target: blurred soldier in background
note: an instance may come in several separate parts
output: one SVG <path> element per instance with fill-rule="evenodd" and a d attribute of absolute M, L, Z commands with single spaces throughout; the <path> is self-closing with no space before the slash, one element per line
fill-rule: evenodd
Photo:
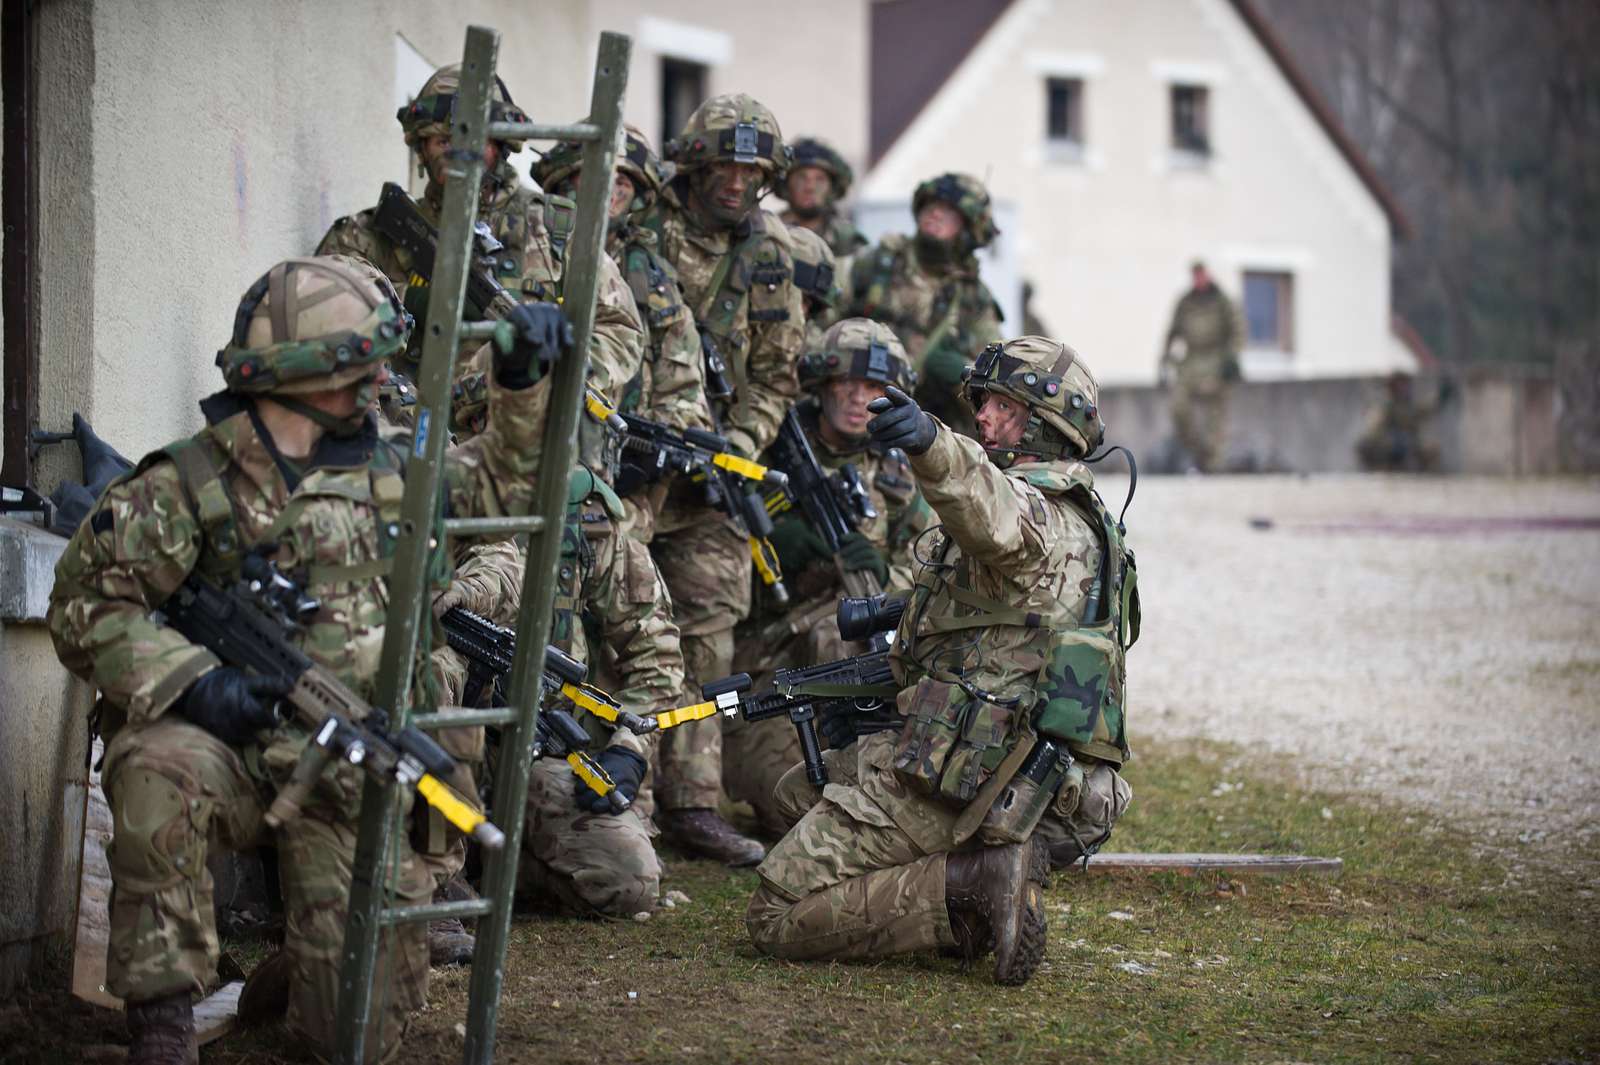
<path fill-rule="evenodd" d="M 980 278 L 975 252 L 991 243 L 998 234 L 992 215 L 989 194 L 980 181 L 968 175 L 948 173 L 921 183 L 911 201 L 918 232 L 911 238 L 894 234 L 854 258 L 840 317 L 866 317 L 887 324 L 903 343 L 918 377 L 918 403 L 960 432 L 972 431 L 971 415 L 958 402 L 961 374 L 976 353 L 999 338 L 1000 308 Z"/>
<path fill-rule="evenodd" d="M 1244 324 L 1234 304 L 1214 283 L 1203 262 L 1196 260 L 1191 267 L 1192 287 L 1178 300 L 1162 350 L 1159 374 L 1163 386 L 1177 377 L 1171 408 L 1177 435 L 1193 466 L 1201 472 L 1214 472 L 1223 458 L 1223 446 L 1226 438 L 1228 389 L 1240 377 L 1239 352 L 1245 336 Z"/>
<path fill-rule="evenodd" d="M 819 234 L 840 263 L 840 273 L 847 272 L 849 258 L 867 245 L 867 241 L 839 206 L 847 195 L 853 180 L 853 171 L 840 154 L 828 145 L 814 138 L 802 138 L 792 145 L 792 163 L 783 188 L 783 196 L 789 207 L 780 217 L 789 225 L 802 227 Z"/>
<path fill-rule="evenodd" d="M 1362 470 L 1381 472 L 1437 472 L 1439 464 L 1439 447 L 1426 434 L 1430 423 L 1454 393 L 1449 380 L 1441 381 L 1437 395 L 1430 401 L 1418 401 L 1414 395 L 1412 375 L 1397 371 L 1387 378 L 1383 398 L 1369 413 L 1367 427 L 1355 446 Z"/>

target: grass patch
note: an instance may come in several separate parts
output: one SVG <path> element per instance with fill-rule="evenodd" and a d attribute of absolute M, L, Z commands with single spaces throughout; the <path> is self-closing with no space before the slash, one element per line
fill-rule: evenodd
<path fill-rule="evenodd" d="M 1051 949 L 1045 969 L 1024 989 L 999 989 L 984 970 L 927 955 L 866 964 L 788 964 L 759 956 L 747 942 L 742 913 L 755 877 L 704 863 L 672 859 L 670 884 L 693 901 L 645 922 L 517 921 L 508 960 L 496 1060 L 517 1063 L 729 1061 L 940 1062 L 1381 1060 L 1500 1061 L 1594 1060 L 1600 1056 L 1600 956 L 1595 938 L 1600 902 L 1577 874 L 1542 868 L 1534 876 L 1507 861 L 1476 858 L 1472 840 L 1423 815 L 1296 789 L 1270 762 L 1242 761 L 1228 748 L 1187 744 L 1151 747 L 1128 770 L 1136 797 L 1112 844 L 1117 850 L 1293 852 L 1343 857 L 1346 871 L 1340 880 L 1199 877 L 1176 874 L 1058 874 L 1049 892 Z M 466 973 L 435 974 L 430 1004 L 407 1036 L 405 1061 L 458 1061 L 468 984 Z M 208 1063 L 258 1065 L 285 1060 L 286 1036 L 271 1030 L 230 1039 L 203 1056 Z"/>

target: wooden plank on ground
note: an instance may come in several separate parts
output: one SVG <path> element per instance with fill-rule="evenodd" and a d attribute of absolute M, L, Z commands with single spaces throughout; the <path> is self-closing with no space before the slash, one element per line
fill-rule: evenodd
<path fill-rule="evenodd" d="M 1137 871 L 1155 870 L 1200 873 L 1254 874 L 1261 875 L 1310 875 L 1337 877 L 1342 873 L 1342 859 L 1299 855 L 1212 853 L 1160 853 L 1102 852 L 1090 858 L 1086 869 L 1090 872 Z M 1072 867 L 1080 870 L 1084 868 L 1081 862 Z"/>
<path fill-rule="evenodd" d="M 231 1032 L 235 1028 L 239 997 L 244 985 L 244 981 L 233 981 L 218 989 L 194 1006 L 194 1017 L 199 1045 L 205 1045 Z"/>

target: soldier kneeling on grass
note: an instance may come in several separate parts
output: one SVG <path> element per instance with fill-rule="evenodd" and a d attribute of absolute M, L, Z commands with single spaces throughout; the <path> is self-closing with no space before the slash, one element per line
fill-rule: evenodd
<path fill-rule="evenodd" d="M 747 927 L 760 950 L 788 959 L 872 958 L 924 949 L 957 950 L 970 959 L 994 949 L 998 983 L 1026 983 L 1044 956 L 1046 920 L 1041 891 L 1051 861 L 1094 852 L 1132 796 L 1118 771 L 1127 754 L 1123 717 L 1124 651 L 1137 637 L 1138 607 L 1132 554 L 1124 548 L 1121 524 L 1101 502 L 1083 459 L 1103 441 L 1097 383 L 1076 352 L 1053 339 L 1026 337 L 985 348 L 966 378 L 963 396 L 977 418 L 978 441 L 953 432 L 896 387 L 875 403 L 868 432 L 879 445 L 903 449 L 939 524 L 916 552 L 919 569 L 890 657 L 899 691 L 897 731 L 875 731 L 827 755 L 831 786 L 803 797 L 814 804 L 757 869 L 761 879 L 748 907 Z M 796 789 L 779 787 L 792 803 Z"/>

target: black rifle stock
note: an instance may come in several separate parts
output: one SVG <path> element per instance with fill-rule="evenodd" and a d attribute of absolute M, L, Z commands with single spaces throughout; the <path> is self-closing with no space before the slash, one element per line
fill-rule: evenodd
<path fill-rule="evenodd" d="M 318 606 L 261 554 L 252 554 L 243 561 L 242 579 L 234 590 L 224 589 L 195 573 L 160 607 L 166 623 L 197 644 L 207 647 L 225 664 L 245 671 L 285 679 L 291 686 L 285 701 L 311 735 L 289 781 L 278 793 L 265 817 L 273 828 L 296 818 L 327 765 L 337 756 L 381 780 L 394 779 L 415 791 L 460 830 L 477 838 L 485 847 L 498 848 L 505 842 L 502 832 L 439 778 L 454 770 L 455 762 L 430 736 L 413 726 L 390 735 L 385 711 L 371 706 L 292 643 L 289 636 Z"/>
<path fill-rule="evenodd" d="M 389 182 L 384 184 L 373 220 L 375 228 L 397 246 L 404 249 L 411 260 L 409 285 L 430 285 L 434 274 L 438 234 L 435 227 L 422 213 L 416 202 L 397 184 Z M 482 259 L 497 252 L 503 246 L 490 234 L 486 225 L 480 221 L 474 229 L 474 256 L 468 268 L 464 317 L 474 320 L 502 318 L 519 301 L 500 284 L 494 273 L 483 264 Z"/>

